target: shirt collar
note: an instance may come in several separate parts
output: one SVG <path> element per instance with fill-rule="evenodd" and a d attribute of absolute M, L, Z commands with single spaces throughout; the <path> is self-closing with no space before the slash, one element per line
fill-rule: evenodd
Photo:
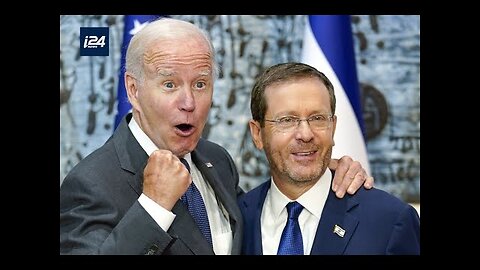
<path fill-rule="evenodd" d="M 319 219 L 320 219 L 323 208 L 327 199 L 330 187 L 331 178 L 332 176 L 331 171 L 327 168 L 324 173 L 316 183 L 312 187 L 299 197 L 296 201 L 303 205 L 309 212 Z M 273 212 L 274 216 L 278 217 L 287 204 L 292 201 L 280 191 L 273 181 L 273 178 L 271 178 L 271 186 L 269 194 Z"/>
<path fill-rule="evenodd" d="M 128 125 L 133 135 L 137 141 L 138 141 L 142 148 L 147 154 L 149 156 L 156 150 L 158 150 L 158 148 L 139 126 L 135 120 L 133 116 Z"/>

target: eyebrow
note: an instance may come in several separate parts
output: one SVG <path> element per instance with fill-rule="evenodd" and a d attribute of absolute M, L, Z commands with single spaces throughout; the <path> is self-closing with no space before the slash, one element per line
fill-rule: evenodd
<path fill-rule="evenodd" d="M 171 70 L 173 71 L 169 70 L 158 70 L 157 74 L 163 76 L 173 76 L 175 73 L 175 71 Z"/>
<path fill-rule="evenodd" d="M 211 70 L 207 69 L 208 70 L 204 70 L 200 72 L 199 73 L 200 76 L 209 76 L 211 74 Z"/>
<path fill-rule="evenodd" d="M 292 116 L 299 117 L 298 114 L 298 112 L 292 111 L 281 111 L 281 112 L 274 114 L 277 116 L 275 117 Z M 312 111 L 307 117 L 309 117 L 317 115 L 330 115 L 332 114 L 324 111 L 318 110 L 314 110 L 316 111 Z"/>
<path fill-rule="evenodd" d="M 163 76 L 170 77 L 168 76 L 173 76 L 178 72 L 176 72 L 172 70 L 159 70 L 157 74 Z M 208 76 L 212 73 L 211 72 L 210 70 L 204 70 L 200 72 L 199 71 L 199 76 Z"/>

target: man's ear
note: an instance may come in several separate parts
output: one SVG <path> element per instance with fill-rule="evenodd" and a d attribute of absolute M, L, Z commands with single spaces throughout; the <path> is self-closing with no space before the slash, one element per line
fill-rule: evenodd
<path fill-rule="evenodd" d="M 332 146 L 334 146 L 335 145 L 334 136 L 336 128 L 337 119 L 336 115 L 333 115 L 332 124 L 332 142 L 333 142 Z"/>
<path fill-rule="evenodd" d="M 257 149 L 262 150 L 263 148 L 263 144 L 261 134 L 261 130 L 260 123 L 252 119 L 253 120 L 249 120 L 250 134 L 251 132 L 252 139 Z"/>
<path fill-rule="evenodd" d="M 136 79 L 129 73 L 125 72 L 124 78 L 126 91 L 127 91 L 127 94 L 129 101 L 134 109 L 138 109 L 138 83 Z"/>

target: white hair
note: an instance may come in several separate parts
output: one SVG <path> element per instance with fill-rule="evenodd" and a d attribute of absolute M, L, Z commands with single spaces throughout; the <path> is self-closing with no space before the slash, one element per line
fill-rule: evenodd
<path fill-rule="evenodd" d="M 213 79 L 217 78 L 218 72 L 218 67 L 215 58 L 215 51 L 212 43 L 206 32 L 190 22 L 169 18 L 164 18 L 164 17 L 149 23 L 141 30 L 133 36 L 129 44 L 126 54 L 126 71 L 130 72 L 138 79 L 143 80 L 143 58 L 145 51 L 149 47 L 151 43 L 162 39 L 195 38 L 203 38 L 209 47 L 212 59 L 213 75 Z"/>

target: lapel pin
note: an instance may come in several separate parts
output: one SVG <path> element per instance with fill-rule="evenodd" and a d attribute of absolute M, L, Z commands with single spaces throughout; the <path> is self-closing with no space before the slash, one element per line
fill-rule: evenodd
<path fill-rule="evenodd" d="M 336 223 L 333 230 L 334 233 L 343 238 L 345 234 L 345 230 L 338 225 Z"/>
<path fill-rule="evenodd" d="M 205 165 L 209 168 L 213 167 L 213 165 L 209 162 L 205 163 Z"/>

